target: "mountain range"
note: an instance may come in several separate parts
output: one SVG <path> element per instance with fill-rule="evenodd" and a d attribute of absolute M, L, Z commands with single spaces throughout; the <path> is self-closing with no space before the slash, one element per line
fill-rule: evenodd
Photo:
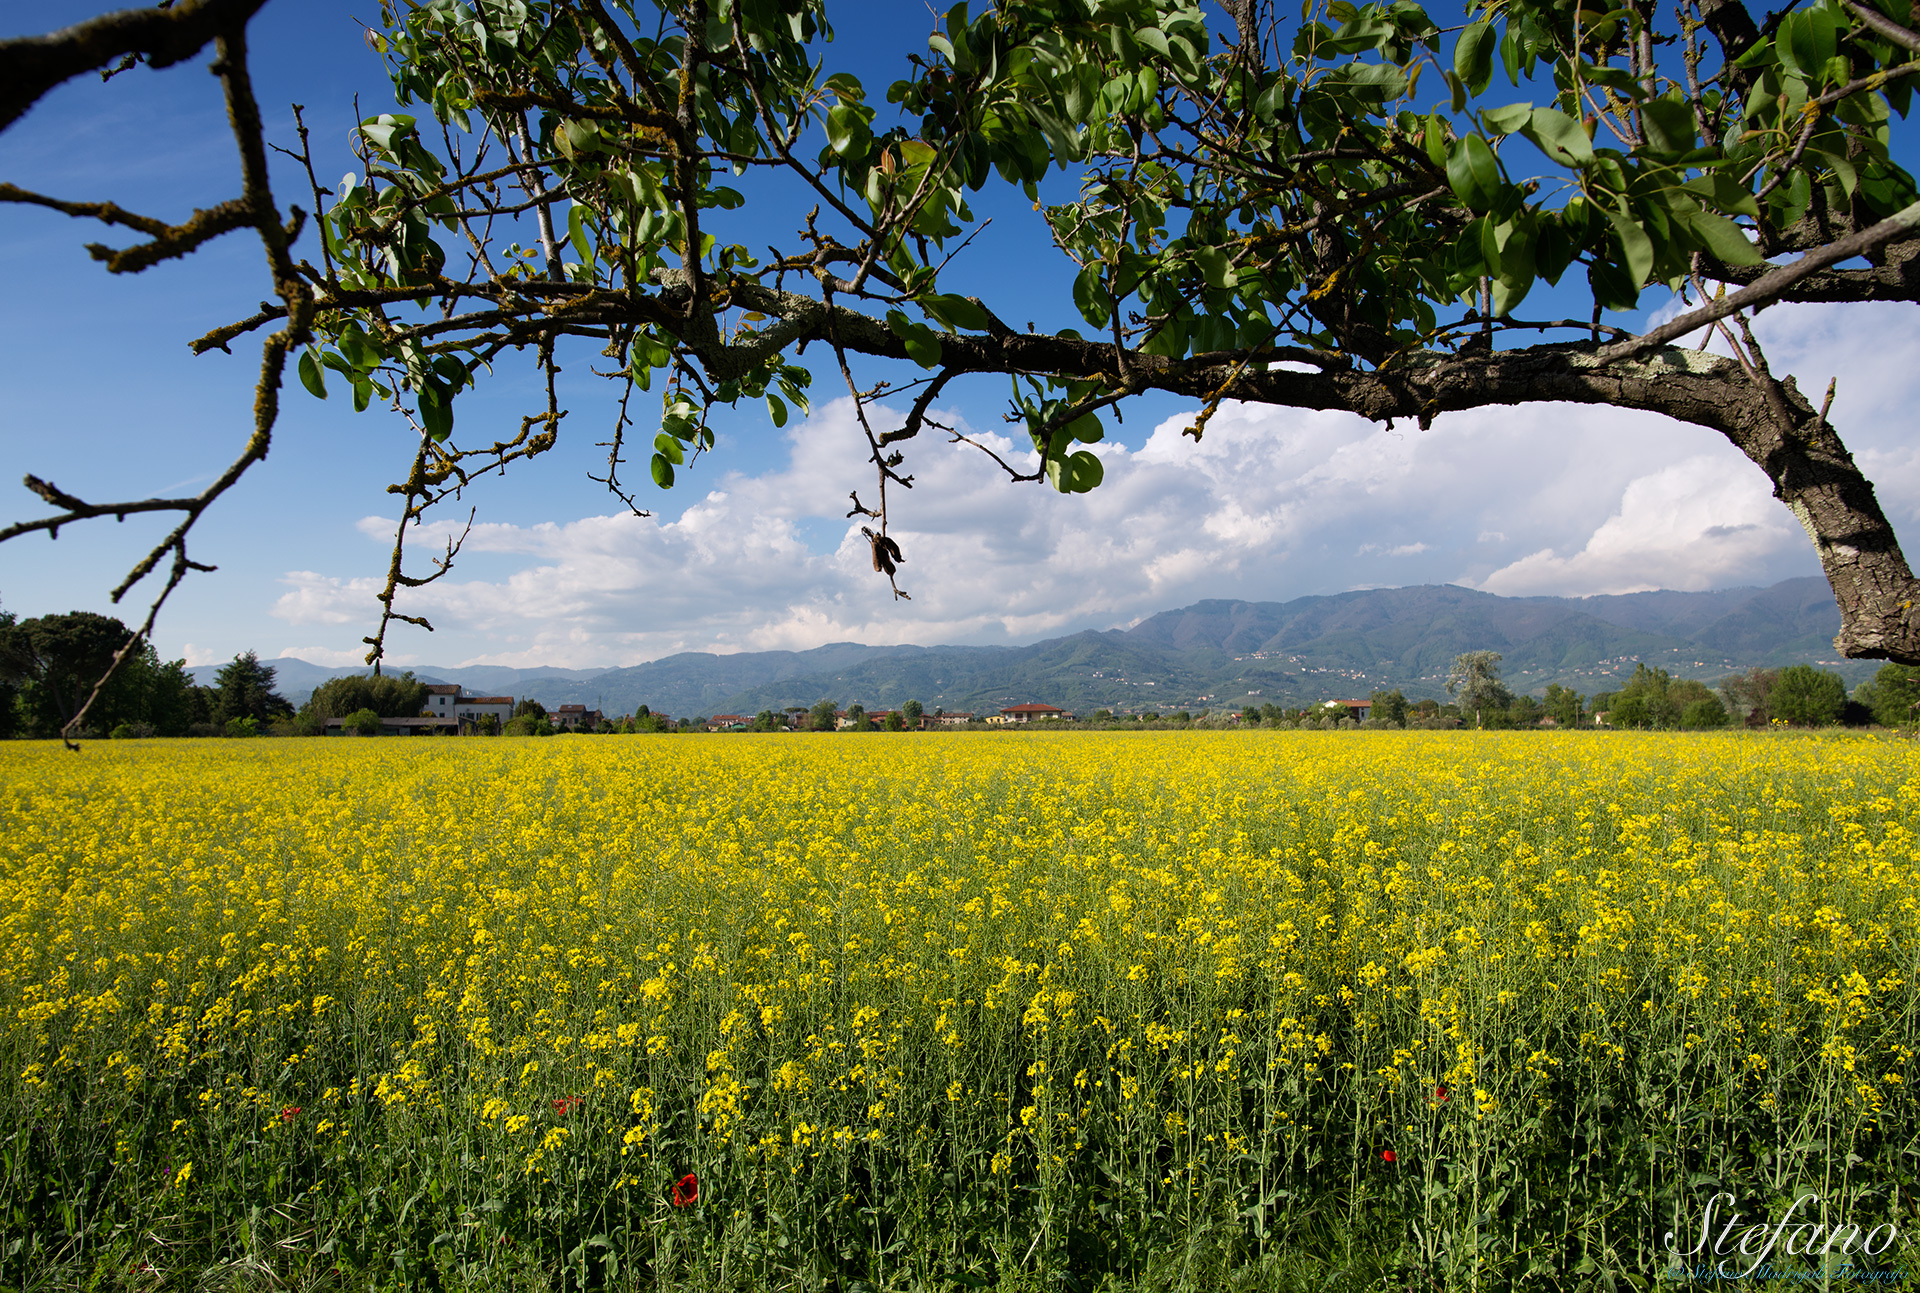
<path fill-rule="evenodd" d="M 1488 648 L 1503 653 L 1502 676 L 1515 691 L 1537 693 L 1555 681 L 1585 694 L 1616 688 L 1639 662 L 1710 682 L 1751 667 L 1811 661 L 1841 674 L 1850 687 L 1873 674 L 1878 662 L 1839 660 L 1831 642 L 1840 617 L 1824 579 L 1806 576 L 1766 587 L 1699 592 L 1660 591 L 1584 598 L 1508 598 L 1451 585 L 1364 590 L 1276 603 L 1213 599 L 1155 615 L 1123 630 L 1086 631 L 1022 646 L 871 646 L 842 642 L 800 652 L 684 653 L 621 669 L 592 669 L 415 666 L 412 673 L 426 681 L 458 684 L 471 693 L 531 697 L 546 706 L 580 702 L 614 717 L 642 706 L 678 716 L 755 712 L 830 699 L 881 710 L 917 698 L 929 709 L 990 711 L 1036 700 L 1073 710 L 1168 711 L 1260 703 L 1295 705 L 1398 687 L 1410 697 L 1443 696 L 1448 665 L 1461 652 Z M 273 662 L 280 692 L 298 705 L 324 679 L 354 672 L 283 657 Z M 202 665 L 189 672 L 209 684 L 220 665 Z"/>

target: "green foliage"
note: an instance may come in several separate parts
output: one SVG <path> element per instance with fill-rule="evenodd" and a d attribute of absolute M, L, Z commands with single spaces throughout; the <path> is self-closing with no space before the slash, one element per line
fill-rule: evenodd
<path fill-rule="evenodd" d="M 1827 726 L 1839 722 L 1847 699 L 1844 681 L 1837 675 L 1803 663 L 1782 668 L 1772 687 L 1768 699 L 1771 718 L 1797 726 Z"/>
<path fill-rule="evenodd" d="M 320 684 L 301 708 L 301 714 L 313 717 L 323 726 L 327 719 L 349 715 L 364 709 L 371 710 L 382 717 L 413 717 L 421 714 L 428 696 L 426 684 L 419 682 L 409 670 L 397 676 L 358 674 L 330 679 Z"/>
<path fill-rule="evenodd" d="M 1690 730 L 1707 730 L 1723 728 L 1729 724 L 1731 719 L 1724 705 L 1718 697 L 1710 694 L 1689 702 L 1680 714 L 1680 726 Z"/>
<path fill-rule="evenodd" d="M 908 730 L 917 731 L 921 729 L 924 717 L 924 708 L 921 702 L 916 699 L 909 699 L 901 707 L 900 712 L 904 727 Z"/>
<path fill-rule="evenodd" d="M 1910 727 L 1920 722 L 1920 668 L 1895 664 L 1882 666 L 1872 681 L 1869 704 L 1875 721 L 1887 727 Z"/>
<path fill-rule="evenodd" d="M 997 183 L 1040 203 L 1040 182 L 1061 169 L 1081 179 L 1076 197 L 1041 207 L 1056 243 L 1076 264 L 1071 303 L 1096 334 L 1172 361 L 1291 344 L 1380 365 L 1390 355 L 1452 354 L 1466 305 L 1506 316 L 1536 288 L 1578 271 L 1595 307 L 1631 309 L 1648 285 L 1680 283 L 1695 266 L 1753 267 L 1812 208 L 1884 217 L 1914 201 L 1915 184 L 1890 151 L 1892 119 L 1908 111 L 1907 56 L 1825 0 L 1687 77 L 1669 63 L 1638 67 L 1637 50 L 1678 40 L 1655 11 L 1592 12 L 1535 0 L 1431 16 L 1417 4 L 1307 4 L 1288 44 L 1255 56 L 1217 38 L 1196 0 L 1023 0 L 954 9 L 881 103 L 856 69 L 830 69 L 828 6 L 818 0 L 768 0 L 714 9 L 696 33 L 682 5 L 583 6 L 562 0 L 461 5 L 385 5 L 380 43 L 403 111 L 372 115 L 353 131 L 365 171 L 347 175 L 318 217 L 334 299 L 368 302 L 324 310 L 295 367 L 305 388 L 324 399 L 326 369 L 345 379 L 362 409 L 377 395 L 411 400 L 435 444 L 452 434 L 454 403 L 509 338 L 488 322 L 424 332 L 392 322 L 392 301 L 477 294 L 453 282 L 446 244 L 470 235 L 487 245 L 486 294 L 521 291 L 530 304 L 619 292 L 630 308 L 603 301 L 616 379 L 661 392 L 648 470 L 663 489 L 713 444 L 710 406 L 764 400 L 776 425 L 809 404 L 798 348 L 819 337 L 820 303 L 778 286 L 795 266 L 836 267 L 835 307 L 868 312 L 835 343 L 939 371 L 966 337 L 966 371 L 1033 372 L 1013 357 L 979 359 L 977 342 L 1010 334 L 986 304 L 950 286 L 952 253 L 980 227 L 970 196 Z M 1099 486 L 1100 410 L 1135 390 L 1125 364 L 1031 377 L 1013 395 L 1047 481 L 1065 494 Z M 467 158 L 504 145 L 536 156 L 554 230 L 535 248 L 514 219 L 478 224 L 466 213 L 508 201 L 435 140 L 444 127 Z M 806 188 L 843 239 L 819 230 L 763 262 L 748 246 L 766 225 L 728 177 L 771 170 Z M 557 413 L 534 417 L 512 453 L 541 453 L 557 433 Z M 686 303 L 693 284 L 712 285 L 711 305 Z"/>
<path fill-rule="evenodd" d="M 830 731 L 835 730 L 838 702 L 830 699 L 822 699 L 813 706 L 809 712 L 809 728 L 813 731 Z"/>
<path fill-rule="evenodd" d="M 275 668 L 260 662 L 255 652 L 249 651 L 242 655 L 237 655 L 215 675 L 213 722 L 229 726 L 236 720 L 251 719 L 258 726 L 275 718 L 294 714 L 292 706 L 274 690 Z"/>
<path fill-rule="evenodd" d="M 348 734 L 366 737 L 378 737 L 381 733 L 383 715 L 371 707 L 365 707 L 343 716 L 342 728 Z"/>
<path fill-rule="evenodd" d="M 1547 686 L 1543 700 L 1543 707 L 1547 715 L 1552 716 L 1559 727 L 1571 727 L 1579 724 L 1583 719 L 1582 697 L 1576 692 L 1557 683 Z"/>
<path fill-rule="evenodd" d="M 1392 726 L 1405 727 L 1408 715 L 1408 701 L 1398 688 L 1389 690 L 1376 690 L 1370 694 L 1370 719 L 1383 722 Z"/>

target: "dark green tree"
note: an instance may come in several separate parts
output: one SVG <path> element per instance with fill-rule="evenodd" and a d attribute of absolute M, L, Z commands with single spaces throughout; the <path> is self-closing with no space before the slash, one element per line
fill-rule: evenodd
<path fill-rule="evenodd" d="M 1680 727 L 1691 730 L 1710 730 L 1724 728 L 1730 723 L 1731 718 L 1719 697 L 1710 693 L 1692 700 L 1681 710 Z"/>
<path fill-rule="evenodd" d="M 1542 706 L 1548 715 L 1554 718 L 1556 725 L 1563 727 L 1577 726 L 1582 720 L 1584 714 L 1581 694 L 1554 682 L 1546 688 Z"/>
<path fill-rule="evenodd" d="M 921 729 L 924 716 L 924 708 L 918 700 L 908 699 L 899 711 L 906 730 L 917 731 Z"/>
<path fill-rule="evenodd" d="M 868 719 L 866 710 L 863 704 L 859 702 L 855 702 L 847 708 L 846 715 L 848 723 L 848 730 L 856 732 L 866 732 L 872 730 L 872 725 Z"/>
<path fill-rule="evenodd" d="M 18 706 L 27 734 L 47 738 L 59 734 L 86 704 L 117 653 L 126 645 L 132 633 L 121 621 L 86 610 L 19 621 L 0 628 L 0 674 L 19 689 Z M 126 706 L 128 687 L 138 687 L 136 679 L 116 677 L 103 690 L 100 712 L 87 714 L 87 721 L 105 731 L 125 720 L 117 710 Z"/>
<path fill-rule="evenodd" d="M 1370 718 L 1398 727 L 1405 727 L 1408 715 L 1408 701 L 1399 689 L 1377 689 L 1370 694 Z"/>
<path fill-rule="evenodd" d="M 1806 664 L 1795 664 L 1781 670 L 1769 693 L 1768 701 L 1772 718 L 1797 726 L 1827 726 L 1839 722 L 1847 699 L 1844 682 L 1838 675 Z"/>
<path fill-rule="evenodd" d="M 216 673 L 214 721 L 224 725 L 236 720 L 253 719 L 256 725 L 263 725 L 275 718 L 294 714 L 292 706 L 274 690 L 276 669 L 260 662 L 255 652 L 249 651 L 236 657 Z"/>
<path fill-rule="evenodd" d="M 1875 722 L 1888 727 L 1910 727 L 1920 722 L 1920 667 L 1890 664 L 1881 668 L 1872 680 L 1870 689 L 1862 699 L 1869 704 Z"/>
<path fill-rule="evenodd" d="M 1611 727 L 1631 729 L 1643 729 L 1653 726 L 1654 719 L 1648 694 L 1644 691 L 1623 692 L 1612 699 L 1605 711 L 1607 724 Z"/>
<path fill-rule="evenodd" d="M 427 685 L 418 681 L 409 670 L 399 675 L 354 674 L 326 680 L 319 685 L 301 708 L 302 716 L 318 721 L 322 728 L 328 719 L 346 716 L 367 708 L 384 718 L 413 717 L 421 714 L 428 696 Z"/>
<path fill-rule="evenodd" d="M 1643 663 L 1636 663 L 1635 671 L 1614 698 L 1613 709 L 1618 714 L 1623 701 L 1629 703 L 1627 713 L 1637 716 L 1631 720 L 1609 719 L 1616 726 L 1646 726 L 1664 730 L 1678 727 L 1680 719 L 1680 706 L 1668 693 L 1676 685 L 1666 670 L 1649 667 Z M 1705 694 L 1704 685 L 1697 685 L 1699 694 Z M 1644 721 L 1638 718 L 1644 709 Z M 1686 698 L 1697 699 L 1698 693 Z"/>
<path fill-rule="evenodd" d="M 0 609 L 0 739 L 8 739 L 14 736 L 19 726 L 17 703 L 19 695 L 18 680 L 9 665 L 9 653 L 11 649 L 11 635 L 16 625 L 16 615 Z"/>
<path fill-rule="evenodd" d="M 838 702 L 830 699 L 822 699 L 813 706 L 809 712 L 809 728 L 813 731 L 835 731 Z"/>

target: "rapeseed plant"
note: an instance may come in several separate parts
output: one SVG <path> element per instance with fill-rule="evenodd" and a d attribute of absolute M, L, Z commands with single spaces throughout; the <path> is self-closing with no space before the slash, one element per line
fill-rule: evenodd
<path fill-rule="evenodd" d="M 25 743 L 0 748 L 8 792 L 0 847 L 0 1003 L 8 1021 L 0 1093 L 14 1113 L 0 1173 L 0 1272 L 15 1282 L 54 1268 L 113 1286 L 244 1263 L 341 1286 L 511 1287 L 551 1280 L 622 1287 L 1319 1286 L 1572 1287 L 1657 1277 L 1706 1196 L 1730 1190 L 1758 1215 L 1812 1188 L 1832 1217 L 1913 1228 L 1920 778 L 1908 746 L 1890 741 L 1733 735 L 1144 733 L 405 742 L 119 742 L 74 757 Z"/>

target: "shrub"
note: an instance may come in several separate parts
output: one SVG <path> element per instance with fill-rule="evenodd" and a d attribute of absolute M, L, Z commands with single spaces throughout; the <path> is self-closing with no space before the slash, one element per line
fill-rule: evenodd
<path fill-rule="evenodd" d="M 1782 669 L 1768 696 L 1768 706 L 1773 718 L 1798 726 L 1827 726 L 1838 722 L 1847 700 L 1844 681 L 1837 675 L 1803 663 Z"/>
<path fill-rule="evenodd" d="M 1680 722 L 1684 729 L 1718 729 L 1728 725 L 1730 717 L 1725 707 L 1717 697 L 1710 695 L 1692 701 L 1682 713 Z"/>

